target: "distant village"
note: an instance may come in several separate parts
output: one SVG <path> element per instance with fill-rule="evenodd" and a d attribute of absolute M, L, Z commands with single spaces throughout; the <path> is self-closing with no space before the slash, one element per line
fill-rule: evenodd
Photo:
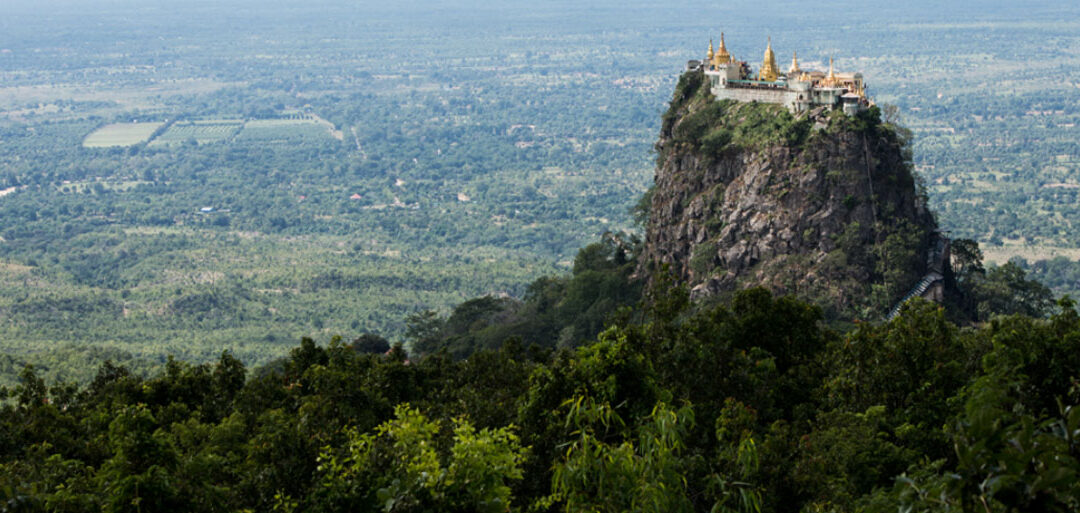
<path fill-rule="evenodd" d="M 687 63 L 688 71 L 702 71 L 709 80 L 712 94 L 718 99 L 730 99 L 745 102 L 757 102 L 783 104 L 793 113 L 806 112 L 819 107 L 843 109 L 845 113 L 852 115 L 864 110 L 873 104 L 864 91 L 866 87 L 861 73 L 836 73 L 830 56 L 828 71 L 804 70 L 799 67 L 797 53 L 793 52 L 792 61 L 786 73 L 780 71 L 769 39 L 760 70 L 755 75 L 748 62 L 736 60 L 726 48 L 723 33 L 721 33 L 719 48 L 715 49 L 711 39 L 704 61 L 692 60 Z"/>

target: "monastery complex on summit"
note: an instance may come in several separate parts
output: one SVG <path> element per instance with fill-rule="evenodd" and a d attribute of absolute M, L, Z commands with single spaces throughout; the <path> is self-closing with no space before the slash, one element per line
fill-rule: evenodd
<path fill-rule="evenodd" d="M 794 113 L 806 112 L 819 107 L 831 108 L 842 108 L 846 114 L 852 115 L 873 105 L 865 93 L 865 86 L 861 73 L 836 73 L 833 68 L 833 61 L 831 57 L 828 72 L 800 69 L 797 56 L 793 53 L 792 64 L 785 74 L 780 72 L 769 40 L 760 69 L 755 76 L 747 61 L 737 61 L 726 48 L 722 33 L 719 48 L 715 50 L 711 39 L 705 61 L 688 61 L 687 68 L 691 71 L 702 71 L 709 80 L 712 94 L 718 99 L 729 99 L 746 102 L 780 103 Z"/>

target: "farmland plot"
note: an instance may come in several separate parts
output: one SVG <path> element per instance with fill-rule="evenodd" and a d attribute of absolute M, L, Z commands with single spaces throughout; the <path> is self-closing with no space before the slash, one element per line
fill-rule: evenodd
<path fill-rule="evenodd" d="M 107 147 L 130 146 L 148 141 L 155 131 L 165 124 L 160 122 L 145 122 L 143 123 L 122 123 L 110 124 L 99 128 L 87 136 L 83 141 L 82 146 L 88 148 L 102 148 Z"/>
<path fill-rule="evenodd" d="M 200 145 L 224 141 L 234 136 L 243 126 L 243 121 L 237 120 L 220 119 L 222 120 L 207 120 L 176 122 L 163 134 L 152 141 L 151 146 L 165 146 L 178 145 L 190 141 L 194 141 Z"/>
<path fill-rule="evenodd" d="M 248 121 L 237 137 L 238 141 L 265 143 L 290 143 L 323 142 L 330 140 L 332 136 L 326 126 L 313 119 L 266 119 Z"/>

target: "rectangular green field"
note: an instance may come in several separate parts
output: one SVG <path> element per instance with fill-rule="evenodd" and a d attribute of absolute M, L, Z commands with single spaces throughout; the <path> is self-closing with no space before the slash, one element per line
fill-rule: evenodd
<path fill-rule="evenodd" d="M 326 125 L 322 124 L 315 120 L 309 119 L 263 119 L 249 121 L 245 124 L 243 129 L 237 137 L 237 141 L 265 143 L 289 143 L 326 141 L 332 137 Z"/>
<path fill-rule="evenodd" d="M 224 141 L 232 137 L 244 126 L 242 120 L 222 119 L 220 120 L 203 120 L 178 122 L 169 127 L 166 131 L 151 142 L 151 146 L 157 147 L 162 146 L 179 145 L 192 140 L 201 145 Z"/>
<path fill-rule="evenodd" d="M 132 146 L 146 141 L 165 123 L 159 122 L 146 122 L 144 123 L 117 123 L 104 126 L 89 134 L 83 141 L 83 147 L 92 148 Z"/>

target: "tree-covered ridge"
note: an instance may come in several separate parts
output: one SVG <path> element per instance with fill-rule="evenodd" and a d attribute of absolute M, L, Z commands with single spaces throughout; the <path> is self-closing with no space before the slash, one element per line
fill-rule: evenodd
<path fill-rule="evenodd" d="M 887 325 L 863 324 L 845 335 L 823 327 L 820 309 L 757 289 L 738 293 L 730 303 L 694 309 L 683 288 L 673 287 L 616 321 L 591 343 L 576 349 L 528 348 L 516 338 L 457 360 L 440 351 L 418 359 L 369 336 L 348 344 L 336 339 L 323 348 L 308 338 L 277 364 L 250 372 L 227 352 L 214 364 L 191 365 L 171 359 L 160 374 L 145 378 L 108 363 L 87 387 L 46 383 L 27 367 L 18 386 L 7 390 L 0 422 L 0 491 L 6 511 L 268 511 L 895 511 L 897 507 L 928 511 L 1072 511 L 1080 506 L 1077 371 L 1080 366 L 1080 316 L 1068 299 L 1051 318 L 999 317 L 983 327 L 962 329 L 948 322 L 942 307 L 915 301 Z"/>

